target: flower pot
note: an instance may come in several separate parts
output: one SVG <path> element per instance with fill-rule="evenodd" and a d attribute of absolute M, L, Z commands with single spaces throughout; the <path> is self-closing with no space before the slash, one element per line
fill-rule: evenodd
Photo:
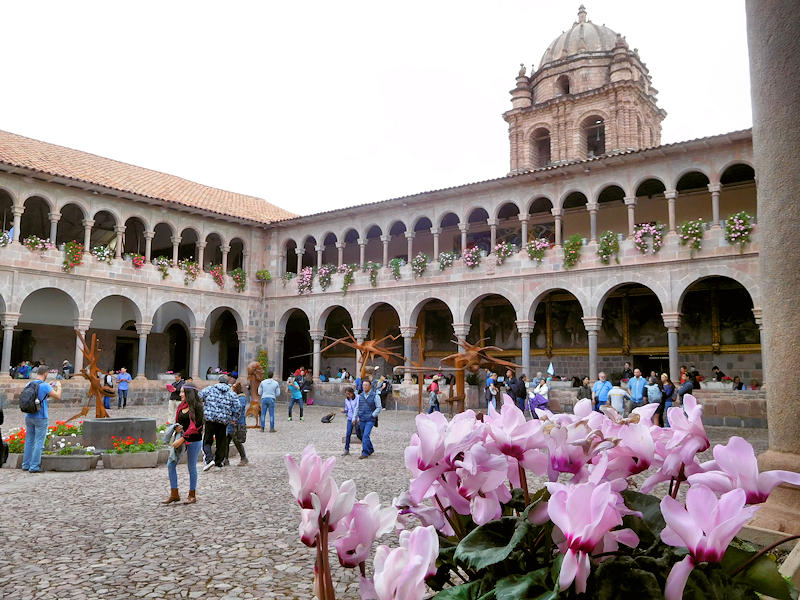
<path fill-rule="evenodd" d="M 6 463 L 2 465 L 2 468 L 15 469 L 20 469 L 22 464 L 23 457 L 23 453 L 10 453 Z"/>
<path fill-rule="evenodd" d="M 41 467 L 42 471 L 70 472 L 87 471 L 95 467 L 97 463 L 95 455 L 85 454 L 61 455 L 54 454 L 50 455 L 43 454 L 42 457 Z"/>
<path fill-rule="evenodd" d="M 102 454 L 103 466 L 106 469 L 121 469 L 144 468 L 153 468 L 157 466 L 158 462 L 159 452 L 154 450 L 153 452 L 145 452 L 123 453 L 119 454 L 113 453 L 106 453 Z"/>

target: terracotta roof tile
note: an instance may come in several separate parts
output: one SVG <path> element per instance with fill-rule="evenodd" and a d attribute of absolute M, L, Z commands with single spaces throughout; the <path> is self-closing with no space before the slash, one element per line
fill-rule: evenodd
<path fill-rule="evenodd" d="M 68 148 L 32 139 L 0 130 L 0 163 L 88 183 L 106 188 L 216 213 L 266 223 L 283 220 L 298 216 L 259 198 L 210 187 L 175 176 Z"/>

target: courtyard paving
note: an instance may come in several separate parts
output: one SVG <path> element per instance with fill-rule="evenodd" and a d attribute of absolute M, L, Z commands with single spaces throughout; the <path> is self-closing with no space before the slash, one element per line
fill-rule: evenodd
<path fill-rule="evenodd" d="M 65 473 L 29 474 L 20 470 L 0 470 L 0 586 L 0 599 L 211 598 L 311 599 L 314 551 L 299 543 L 299 509 L 290 493 L 283 458 L 287 452 L 297 455 L 311 442 L 322 456 L 341 454 L 345 422 L 339 414 L 332 424 L 321 424 L 320 418 L 332 410 L 327 407 L 306 407 L 306 421 L 286 422 L 286 404 L 278 406 L 275 435 L 250 429 L 246 446 L 251 465 L 241 468 L 232 467 L 200 474 L 197 505 L 160 505 L 169 493 L 166 468 Z M 381 414 L 380 426 L 372 435 L 377 453 L 368 460 L 357 460 L 357 453 L 337 460 L 334 474 L 339 482 L 355 479 L 359 497 L 377 490 L 383 503 L 388 503 L 408 485 L 408 476 L 403 466 L 403 450 L 414 428 L 414 413 L 388 410 Z M 767 430 L 708 428 L 712 442 L 720 442 L 735 434 L 748 438 L 759 452 L 767 448 Z M 358 598 L 358 571 L 340 568 L 334 557 L 333 575 L 337 586 L 337 598 Z M 165 407 L 130 407 L 124 411 L 126 416 L 154 416 L 162 423 L 167 417 Z M 19 411 L 7 410 L 4 434 L 24 421 Z M 178 470 L 182 497 L 188 489 L 188 473 L 182 464 Z M 71 415 L 75 409 L 57 408 L 51 410 L 51 422 Z"/>

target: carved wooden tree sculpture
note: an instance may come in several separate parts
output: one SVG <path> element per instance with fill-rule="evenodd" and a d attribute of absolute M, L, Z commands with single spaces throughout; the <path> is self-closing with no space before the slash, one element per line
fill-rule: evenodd
<path fill-rule="evenodd" d="M 259 385 L 264 378 L 264 372 L 261 363 L 254 361 L 248 364 L 247 371 L 247 376 L 250 390 L 250 403 L 246 411 L 246 417 L 254 416 L 257 424 L 249 426 L 249 428 L 256 428 L 261 427 L 260 419 L 261 417 L 261 407 L 260 396 L 258 392 Z"/>
<path fill-rule="evenodd" d="M 67 419 L 67 422 L 79 417 L 88 415 L 91 398 L 95 397 L 96 418 L 106 418 L 110 417 L 103 404 L 103 397 L 113 395 L 114 390 L 103 385 L 100 375 L 106 374 L 97 367 L 98 360 L 102 351 L 97 340 L 96 334 L 92 334 L 91 345 L 88 349 L 83 334 L 78 330 L 75 331 L 82 345 L 82 351 L 84 358 L 84 363 L 88 367 L 83 367 L 78 374 L 88 380 L 90 385 L 87 395 L 87 404 L 82 408 L 81 412 Z"/>
<path fill-rule="evenodd" d="M 377 340 L 366 340 L 360 344 L 351 333 L 349 331 L 347 336 L 338 339 L 325 336 L 328 340 L 335 340 L 320 351 L 324 352 L 338 344 L 342 344 L 359 351 L 361 359 L 359 372 L 362 380 L 366 375 L 367 364 L 373 362 L 376 356 L 383 358 L 388 362 L 395 360 L 403 362 L 404 357 L 391 351 L 390 348 L 381 346 L 382 343 L 389 339 L 393 341 L 397 340 L 401 336 L 394 336 L 388 335 Z"/>

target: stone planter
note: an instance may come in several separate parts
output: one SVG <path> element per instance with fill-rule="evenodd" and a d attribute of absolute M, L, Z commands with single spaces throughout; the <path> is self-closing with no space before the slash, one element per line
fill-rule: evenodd
<path fill-rule="evenodd" d="M 160 373 L 157 375 L 157 379 L 160 381 L 174 382 L 175 377 L 174 374 Z"/>
<path fill-rule="evenodd" d="M 119 454 L 113 453 L 104 453 L 102 457 L 104 469 L 122 469 L 145 468 L 154 468 L 158 465 L 159 451 L 147 452 L 123 453 Z"/>
<path fill-rule="evenodd" d="M 6 463 L 2 465 L 2 468 L 15 469 L 20 469 L 22 464 L 23 457 L 23 453 L 10 453 Z"/>
<path fill-rule="evenodd" d="M 157 450 L 157 465 L 162 465 L 166 464 L 169 458 L 170 452 L 170 447 L 164 447 Z"/>
<path fill-rule="evenodd" d="M 125 418 L 85 419 L 83 423 L 84 429 L 84 445 L 104 449 L 113 448 L 112 436 L 124 439 L 130 436 L 136 439 L 142 438 L 144 442 L 151 443 L 156 442 L 156 422 L 155 418 L 133 417 Z"/>
<path fill-rule="evenodd" d="M 704 382 L 700 382 L 701 389 L 707 390 L 724 391 L 732 391 L 733 387 L 732 382 L 702 381 Z"/>
<path fill-rule="evenodd" d="M 84 454 L 62 455 L 49 455 L 43 454 L 42 457 L 41 467 L 42 471 L 70 472 L 87 471 L 96 467 L 99 457 L 92 455 Z"/>

